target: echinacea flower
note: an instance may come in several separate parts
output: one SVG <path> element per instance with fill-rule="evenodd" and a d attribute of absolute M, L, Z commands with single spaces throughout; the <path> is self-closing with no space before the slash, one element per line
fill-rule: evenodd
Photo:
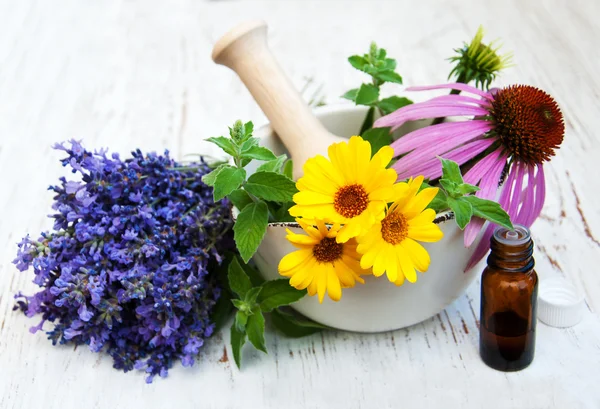
<path fill-rule="evenodd" d="M 428 118 L 455 116 L 469 116 L 475 118 L 464 121 L 443 123 L 419 129 L 404 136 L 392 144 L 396 156 L 403 155 L 394 165 L 400 179 L 421 174 L 430 179 L 440 178 L 442 171 L 438 156 L 471 166 L 464 176 L 464 182 L 480 186 L 476 196 L 494 201 L 504 168 L 508 166 L 508 175 L 498 199 L 499 203 L 510 216 L 513 223 L 518 223 L 530 227 L 539 215 L 545 201 L 545 184 L 543 163 L 551 158 L 563 140 L 565 127 L 562 114 L 554 99 L 543 91 L 532 86 L 516 85 L 488 92 L 463 84 L 454 83 L 427 87 L 413 87 L 409 90 L 456 89 L 476 96 L 447 95 L 434 98 L 428 101 L 404 107 L 376 121 L 375 126 L 396 128 L 407 121 Z M 488 225 L 476 250 L 467 267 L 471 268 L 486 254 L 494 225 Z M 465 229 L 465 246 L 471 245 L 484 225 L 483 219 L 474 218 Z M 525 178 L 528 184 L 524 188 Z"/>
<path fill-rule="evenodd" d="M 385 169 L 393 157 L 393 148 L 383 147 L 371 159 L 371 144 L 358 136 L 352 136 L 349 141 L 332 144 L 328 150 L 329 161 L 323 155 L 318 155 L 308 160 L 303 167 L 304 176 L 299 179 L 296 185 L 299 191 L 293 198 L 296 205 L 288 209 L 291 216 L 312 219 L 318 218 L 330 223 L 343 225 L 336 237 L 337 241 L 343 243 L 356 236 L 376 222 L 383 218 L 386 204 L 394 201 L 399 190 L 394 184 L 397 178 L 396 172 L 392 169 Z"/>
<path fill-rule="evenodd" d="M 333 225 L 328 228 L 322 220 L 315 220 L 316 228 L 302 219 L 296 220 L 308 235 L 296 234 L 287 228 L 287 238 L 298 250 L 284 256 L 280 262 L 278 268 L 280 274 L 290 278 L 290 285 L 298 289 L 307 289 L 309 295 L 313 296 L 318 293 L 319 302 L 323 301 L 326 291 L 332 300 L 339 301 L 342 295 L 342 288 L 354 287 L 356 282 L 365 283 L 359 274 L 369 274 L 370 270 L 363 270 L 360 266 L 360 256 L 356 251 L 357 244 L 355 239 L 350 239 L 343 243 L 339 243 L 335 240 L 341 230 L 340 224 Z"/>
<path fill-rule="evenodd" d="M 363 255 L 360 262 L 362 268 L 373 268 L 374 276 L 381 276 L 385 272 L 389 281 L 399 285 L 403 284 L 405 278 L 413 284 L 417 279 L 416 271 L 424 272 L 428 269 L 430 262 L 430 257 L 426 250 L 418 241 L 425 242 L 437 242 L 443 237 L 443 233 L 437 225 L 433 223 L 436 213 L 433 209 L 426 209 L 427 205 L 431 202 L 438 192 L 438 188 L 426 188 L 418 192 L 424 178 L 420 176 L 405 183 L 398 183 L 405 191 L 401 198 L 392 204 L 388 210 L 384 219 L 374 225 L 364 234 L 357 238 L 358 244 L 357 251 Z"/>
<path fill-rule="evenodd" d="M 490 84 L 496 77 L 500 71 L 512 65 L 511 63 L 512 57 L 511 53 L 500 55 L 499 53 L 500 46 L 496 45 L 496 40 L 486 45 L 482 42 L 484 34 L 483 26 L 480 26 L 475 36 L 469 45 L 465 43 L 463 47 L 453 50 L 458 54 L 450 58 L 450 61 L 457 63 L 449 75 L 448 79 L 455 75 L 457 80 L 455 81 L 466 84 L 474 80 L 477 87 L 484 87 L 488 89 Z M 452 93 L 459 93 L 458 89 Z"/>

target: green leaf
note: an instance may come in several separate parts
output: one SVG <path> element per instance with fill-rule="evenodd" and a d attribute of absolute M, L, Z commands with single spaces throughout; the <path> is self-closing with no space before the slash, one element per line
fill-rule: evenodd
<path fill-rule="evenodd" d="M 385 58 L 383 61 L 382 69 L 394 71 L 396 68 L 397 64 L 395 59 L 393 59 Z"/>
<path fill-rule="evenodd" d="M 253 287 L 260 287 L 265 281 L 264 279 L 258 271 L 249 264 L 243 263 L 242 261 L 241 266 L 244 270 L 246 274 L 249 278 L 251 282 Z"/>
<path fill-rule="evenodd" d="M 249 204 L 253 202 L 252 198 L 250 196 L 247 192 L 242 189 L 237 189 L 233 191 L 228 195 L 229 199 L 238 210 L 242 210 Z"/>
<path fill-rule="evenodd" d="M 222 137 L 224 136 L 221 136 L 217 137 L 211 137 L 206 139 L 206 140 L 215 144 L 221 148 L 224 151 L 231 156 L 237 156 L 236 148 L 233 142 L 230 138 Z"/>
<path fill-rule="evenodd" d="M 380 108 L 384 115 L 391 113 L 405 106 L 409 105 L 413 103 L 410 99 L 396 96 L 394 96 L 387 98 L 383 99 L 378 102 L 378 107 Z"/>
<path fill-rule="evenodd" d="M 245 331 L 248 319 L 248 314 L 247 314 L 243 311 L 240 310 L 236 312 L 234 324 L 237 330 L 241 332 Z"/>
<path fill-rule="evenodd" d="M 214 184 L 214 189 L 213 194 L 215 202 L 216 201 L 220 200 L 238 188 L 243 183 L 246 176 L 246 173 L 244 169 L 231 167 L 224 167 L 217 175 Z"/>
<path fill-rule="evenodd" d="M 402 77 L 398 74 L 392 70 L 384 69 L 382 70 L 378 70 L 373 76 L 382 81 L 395 83 L 400 84 L 402 84 Z"/>
<path fill-rule="evenodd" d="M 252 136 L 254 127 L 253 123 L 251 121 L 244 123 L 244 130 L 245 138 L 243 139 L 246 139 Z"/>
<path fill-rule="evenodd" d="M 283 170 L 283 174 L 290 179 L 293 180 L 293 161 L 294 160 L 290 159 L 286 161 Z"/>
<path fill-rule="evenodd" d="M 374 156 L 382 147 L 387 146 L 392 142 L 392 138 L 389 126 L 384 128 L 372 128 L 368 130 L 362 134 L 362 138 L 367 141 L 371 144 L 371 156 Z"/>
<path fill-rule="evenodd" d="M 246 330 L 248 337 L 249 341 L 253 344 L 255 348 L 266 353 L 267 353 L 265 342 L 264 334 L 265 328 L 265 320 L 263 315 L 259 308 L 256 308 L 251 316 L 248 317 L 248 321 L 246 326 Z"/>
<path fill-rule="evenodd" d="M 289 280 L 284 278 L 285 279 L 278 279 L 265 282 L 257 299 L 257 301 L 260 305 L 261 310 L 264 312 L 268 312 L 280 306 L 288 305 L 299 300 L 305 296 L 307 292 L 306 290 L 298 290 L 289 284 Z"/>
<path fill-rule="evenodd" d="M 282 311 L 278 309 L 274 309 L 271 313 L 271 321 L 275 328 L 288 337 L 297 338 L 307 336 L 321 331 L 328 328 L 327 327 L 309 320 L 304 317 L 300 318 Z"/>
<path fill-rule="evenodd" d="M 368 110 L 360 130 L 359 134 L 361 135 L 365 133 L 365 132 L 373 127 L 375 110 L 375 107 L 371 106 Z"/>
<path fill-rule="evenodd" d="M 245 301 L 238 299 L 232 298 L 230 302 L 234 305 L 236 309 L 241 310 L 249 311 L 252 310 L 248 308 L 245 302 Z"/>
<path fill-rule="evenodd" d="M 211 314 L 210 318 L 210 322 L 214 323 L 215 327 L 215 332 L 220 330 L 229 319 L 233 311 L 233 305 L 230 301 L 231 297 L 231 293 L 227 289 L 222 289 L 221 294 L 213 308 Z"/>
<path fill-rule="evenodd" d="M 364 67 L 369 65 L 369 63 L 366 58 L 363 57 L 358 55 L 355 55 L 348 58 L 349 63 L 355 68 L 361 71 L 364 71 Z"/>
<path fill-rule="evenodd" d="M 442 163 L 442 170 L 443 174 L 442 177 L 459 185 L 464 183 L 461 173 L 459 165 L 455 162 L 450 160 L 442 159 L 444 158 L 439 158 Z"/>
<path fill-rule="evenodd" d="M 437 194 L 427 207 L 432 209 L 436 211 L 436 213 L 445 210 L 449 208 L 447 200 L 447 196 L 443 189 L 439 189 Z"/>
<path fill-rule="evenodd" d="M 241 298 L 244 298 L 247 292 L 253 287 L 251 282 L 248 276 L 240 264 L 237 257 L 234 257 L 230 263 L 228 269 L 228 281 L 230 289 Z M 241 308 L 240 307 L 236 305 L 237 308 Z"/>
<path fill-rule="evenodd" d="M 341 96 L 342 98 L 347 99 L 352 101 L 356 101 L 357 95 L 359 90 L 358 88 L 356 89 L 351 89 Z"/>
<path fill-rule="evenodd" d="M 248 291 L 245 296 L 244 301 L 248 304 L 254 306 L 256 304 L 258 296 L 262 290 L 262 287 L 254 287 Z"/>
<path fill-rule="evenodd" d="M 464 183 L 456 187 L 456 192 L 463 195 L 467 195 L 476 192 L 480 190 L 479 187 L 470 184 Z"/>
<path fill-rule="evenodd" d="M 246 333 L 242 331 L 238 331 L 234 322 L 231 327 L 230 337 L 231 339 L 231 347 L 235 362 L 239 369 L 241 365 L 241 350 L 246 341 Z"/>
<path fill-rule="evenodd" d="M 244 140 L 240 148 L 240 152 L 245 152 L 251 149 L 252 147 L 257 146 L 258 146 L 259 142 L 260 141 L 256 138 L 249 138 L 245 140 Z"/>
<path fill-rule="evenodd" d="M 461 196 L 460 194 L 457 194 L 457 190 L 458 184 L 450 180 L 443 178 L 439 180 L 440 185 L 444 188 L 448 195 L 452 197 Z"/>
<path fill-rule="evenodd" d="M 241 158 L 256 159 L 254 160 L 268 161 L 275 160 L 277 157 L 268 149 L 264 147 L 256 146 L 251 146 L 250 148 L 242 152 L 240 156 Z"/>
<path fill-rule="evenodd" d="M 258 167 L 256 171 L 259 172 L 263 171 L 268 172 L 275 172 L 279 173 L 280 172 L 283 165 L 287 158 L 288 157 L 284 154 L 279 156 L 274 159 L 262 164 Z"/>
<path fill-rule="evenodd" d="M 245 186 L 245 190 L 253 195 L 266 200 L 278 202 L 286 202 L 293 201 L 293 196 L 297 191 L 294 181 L 283 175 L 273 172 L 257 172 L 250 176 Z"/>
<path fill-rule="evenodd" d="M 466 196 L 461 199 L 467 201 L 472 206 L 474 215 L 504 227 L 511 229 L 513 229 L 513 226 L 510 220 L 510 216 L 506 213 L 498 203 L 493 201 L 479 198 L 475 196 Z"/>
<path fill-rule="evenodd" d="M 377 102 L 379 97 L 379 88 L 371 84 L 362 84 L 357 94 L 355 102 L 358 105 L 365 105 L 369 106 Z"/>
<path fill-rule="evenodd" d="M 239 214 L 234 226 L 234 239 L 239 252 L 243 260 L 247 263 L 256 251 L 262 240 L 266 232 L 268 221 L 268 209 L 266 203 L 261 201 L 247 205 Z"/>
<path fill-rule="evenodd" d="M 214 186 L 215 181 L 217 176 L 220 171 L 227 167 L 233 167 L 227 164 L 222 164 L 209 173 L 202 176 L 202 180 L 206 185 L 210 186 Z"/>
<path fill-rule="evenodd" d="M 464 229 L 469 222 L 473 214 L 473 209 L 470 203 L 467 201 L 461 200 L 465 198 L 456 199 L 449 196 L 447 200 L 449 206 L 455 214 L 455 218 L 456 222 L 461 230 Z"/>
<path fill-rule="evenodd" d="M 274 222 L 295 222 L 295 218 L 289 214 L 289 209 L 296 204 L 293 202 L 281 203 L 278 208 L 272 213 L 274 218 Z"/>

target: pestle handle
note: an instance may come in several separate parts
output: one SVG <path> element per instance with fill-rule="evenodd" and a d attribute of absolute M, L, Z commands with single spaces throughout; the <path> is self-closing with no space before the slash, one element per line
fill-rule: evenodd
<path fill-rule="evenodd" d="M 250 21 L 237 26 L 222 37 L 214 46 L 212 56 L 216 63 L 227 66 L 237 73 L 271 123 L 271 126 L 281 139 L 294 161 L 294 176 L 302 175 L 302 166 L 307 159 L 317 153 L 325 153 L 327 147 L 330 143 L 338 141 L 337 137 L 329 133 L 315 117 L 307 105 L 283 72 L 271 53 L 267 45 L 267 25 L 262 21 Z"/>

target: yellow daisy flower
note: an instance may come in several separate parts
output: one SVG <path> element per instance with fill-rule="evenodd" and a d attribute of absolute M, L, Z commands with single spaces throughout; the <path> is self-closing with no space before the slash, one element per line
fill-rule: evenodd
<path fill-rule="evenodd" d="M 438 188 L 427 188 L 417 192 L 423 181 L 423 175 L 404 183 L 399 183 L 407 186 L 403 196 L 388 209 L 384 218 L 365 233 L 357 238 L 358 244 L 357 250 L 362 256 L 360 263 L 362 268 L 372 268 L 374 276 L 381 276 L 385 271 L 389 280 L 397 285 L 403 284 L 405 278 L 413 284 L 417 279 L 416 271 L 424 272 L 428 269 L 430 262 L 430 257 L 425 248 L 417 242 L 437 242 L 443 237 L 443 233 L 433 221 L 437 213 L 431 209 L 425 209 L 437 194 Z"/>
<path fill-rule="evenodd" d="M 299 191 L 294 196 L 295 205 L 288 210 L 291 216 L 312 219 L 322 219 L 329 223 L 343 225 L 336 237 L 337 242 L 343 243 L 356 236 L 384 217 L 386 204 L 392 202 L 401 196 L 403 189 L 401 184 L 395 184 L 398 175 L 395 170 L 386 168 L 393 156 L 393 149 L 388 146 L 382 148 L 371 159 L 371 144 L 358 136 L 352 136 L 349 141 L 332 144 L 328 150 L 329 161 L 323 155 L 318 155 L 308 160 L 303 167 L 304 176 L 299 179 L 296 185 Z"/>
<path fill-rule="evenodd" d="M 357 242 L 352 238 L 344 243 L 337 243 L 336 238 L 341 228 L 338 224 L 332 226 L 328 229 L 324 222 L 316 219 L 316 228 L 300 219 L 296 220 L 308 235 L 296 234 L 287 229 L 288 234 L 286 238 L 300 250 L 287 254 L 280 262 L 278 268 L 280 274 L 290 278 L 290 285 L 298 289 L 306 289 L 311 296 L 318 294 L 321 304 L 326 292 L 332 300 L 337 301 L 341 299 L 342 292 L 341 288 L 347 288 L 355 286 L 356 282 L 365 283 L 359 275 L 371 273 L 360 268 L 360 256 L 356 251 Z"/>

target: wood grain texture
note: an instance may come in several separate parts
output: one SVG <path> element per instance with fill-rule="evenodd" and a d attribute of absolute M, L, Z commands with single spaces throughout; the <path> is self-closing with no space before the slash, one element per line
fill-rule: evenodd
<path fill-rule="evenodd" d="M 0 0 L 0 243 L 0 408 L 7 408 L 229 408 L 385 408 L 389 407 L 452 408 L 600 408 L 600 351 L 600 213 L 597 208 L 600 107 L 599 53 L 599 1 L 491 1 L 433 2 L 397 1 L 391 2 L 287 1 L 255 2 L 143 1 L 63 2 Z M 28 328 L 38 323 L 12 310 L 14 292 L 35 290 L 30 273 L 19 273 L 11 263 L 16 253 L 15 243 L 28 232 L 34 235 L 52 226 L 47 217 L 52 195 L 44 189 L 63 174 L 58 154 L 49 148 L 56 141 L 80 137 L 90 149 L 108 146 L 122 153 L 139 146 L 149 150 L 171 149 L 175 156 L 199 152 L 215 154 L 201 138 L 222 134 L 236 118 L 263 123 L 265 118 L 235 74 L 211 62 L 212 43 L 237 22 L 250 18 L 264 18 L 271 26 L 270 43 L 273 53 L 298 89 L 308 75 L 322 85 L 328 103 L 339 103 L 339 96 L 365 79 L 345 62 L 347 56 L 365 50 L 374 39 L 397 59 L 406 84 L 427 84 L 445 81 L 450 66 L 445 59 L 483 23 L 491 38 L 502 37 L 506 48 L 514 50 L 517 66 L 507 71 L 499 84 L 526 83 L 540 87 L 556 97 L 566 117 L 567 136 L 559 152 L 547 168 L 548 197 L 542 216 L 533 227 L 539 276 L 565 275 L 585 292 L 588 309 L 582 323 L 570 329 L 554 329 L 539 323 L 535 361 L 523 372 L 507 374 L 487 369 L 478 356 L 479 282 L 440 315 L 404 330 L 372 335 L 331 332 L 297 340 L 267 334 L 269 356 L 246 349 L 244 370 L 238 371 L 229 359 L 228 334 L 216 334 L 204 350 L 203 362 L 194 368 L 174 367 L 168 378 L 145 386 L 142 374 L 124 374 L 113 369 L 110 357 L 89 352 L 85 347 L 52 347 L 43 334 L 30 335 Z M 388 93 L 399 91 L 390 85 L 383 88 Z"/>

